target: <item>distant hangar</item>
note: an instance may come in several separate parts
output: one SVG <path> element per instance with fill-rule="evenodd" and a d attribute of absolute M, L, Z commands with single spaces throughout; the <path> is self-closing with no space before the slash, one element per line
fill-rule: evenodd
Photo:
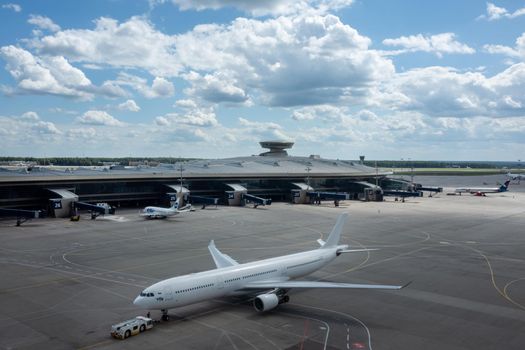
<path fill-rule="evenodd" d="M 314 194 L 320 198 L 382 200 L 381 189 L 377 184 L 400 188 L 407 185 L 387 178 L 390 173 L 378 170 L 353 161 L 324 159 L 314 155 L 307 157 L 288 156 L 286 149 L 293 147 L 293 142 L 275 141 L 262 141 L 261 146 L 270 150 L 258 155 L 221 159 L 198 160 L 152 166 L 61 167 L 41 167 L 10 169 L 0 169 L 0 208 L 15 208 L 47 209 L 57 216 L 69 216 L 70 203 L 79 200 L 90 203 L 105 202 L 115 206 L 143 206 L 147 204 L 163 204 L 178 196 L 194 201 L 238 205 L 253 198 L 300 203 L 312 202 Z"/>

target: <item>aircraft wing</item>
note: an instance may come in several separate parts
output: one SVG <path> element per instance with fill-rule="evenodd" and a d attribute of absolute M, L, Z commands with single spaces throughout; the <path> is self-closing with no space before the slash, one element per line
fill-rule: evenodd
<path fill-rule="evenodd" d="M 189 204 L 185 206 L 177 209 L 176 211 L 179 213 L 188 212 L 192 210 L 192 206 L 193 205 Z"/>
<path fill-rule="evenodd" d="M 269 289 L 278 288 L 282 289 L 301 288 L 330 288 L 353 289 L 381 289 L 398 290 L 406 287 L 409 283 L 401 286 L 391 285 L 360 284 L 330 282 L 318 281 L 258 281 L 256 282 L 251 282 L 242 287 L 245 289 Z"/>
<path fill-rule="evenodd" d="M 227 267 L 231 266 L 238 265 L 238 262 L 237 262 L 229 256 L 221 252 L 217 249 L 215 245 L 214 240 L 211 240 L 208 247 L 209 250 L 218 269 L 219 268 Z"/>

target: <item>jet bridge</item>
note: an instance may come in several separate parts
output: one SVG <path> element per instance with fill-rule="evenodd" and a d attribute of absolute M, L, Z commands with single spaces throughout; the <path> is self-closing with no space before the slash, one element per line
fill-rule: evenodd
<path fill-rule="evenodd" d="M 61 188 L 56 189 L 54 188 L 48 188 L 47 190 L 55 195 L 60 196 L 57 198 L 53 198 L 49 199 L 49 203 L 50 211 L 53 213 L 54 217 L 69 217 L 71 214 L 73 208 L 72 203 L 77 202 L 79 197 L 69 189 Z"/>
<path fill-rule="evenodd" d="M 215 198 L 202 196 L 189 195 L 188 197 L 188 201 L 192 204 L 202 204 L 202 209 L 203 209 L 208 205 L 213 205 L 217 206 L 218 204 L 219 198 Z"/>
<path fill-rule="evenodd" d="M 311 191 L 306 193 L 306 194 L 310 199 L 310 203 L 315 203 L 320 204 L 321 200 L 334 200 L 335 207 L 339 205 L 339 201 L 343 200 L 347 200 L 350 198 L 348 193 L 327 192 L 319 191 Z"/>
<path fill-rule="evenodd" d="M 419 191 L 423 191 L 434 192 L 438 193 L 443 192 L 443 187 L 429 186 L 423 186 L 420 184 L 416 184 L 416 189 Z"/>
<path fill-rule="evenodd" d="M 45 212 L 38 210 L 30 210 L 14 209 L 0 208 L 0 217 L 16 217 L 16 226 L 20 226 L 24 222 L 31 219 L 36 218 L 41 218 L 45 217 Z"/>
<path fill-rule="evenodd" d="M 380 186 L 364 181 L 359 181 L 355 183 L 363 187 L 363 192 L 359 194 L 359 198 L 360 200 L 369 201 L 383 201 L 383 194 L 384 194 L 383 190 Z"/>
<path fill-rule="evenodd" d="M 93 204 L 82 202 L 80 202 L 76 201 L 78 202 L 73 202 L 73 207 L 75 210 L 80 209 L 88 210 L 91 214 L 91 219 L 94 219 L 100 215 L 110 214 L 114 214 L 115 212 L 115 208 L 110 206 L 106 203 L 101 203 Z"/>
<path fill-rule="evenodd" d="M 257 208 L 258 205 L 264 205 L 262 206 L 271 205 L 271 199 L 267 199 L 255 196 L 247 193 L 243 193 L 241 196 L 241 200 L 245 203 L 252 203 L 254 204 L 254 208 Z"/>
<path fill-rule="evenodd" d="M 170 202 L 170 206 L 172 206 L 177 200 L 177 199 L 181 200 L 179 202 L 181 207 L 185 205 L 186 205 L 186 201 L 187 201 L 190 194 L 190 190 L 180 184 L 165 184 L 165 186 L 175 191 L 174 193 L 172 192 L 168 192 L 167 194 L 169 197 Z"/>
<path fill-rule="evenodd" d="M 271 199 L 267 199 L 259 197 L 254 195 L 248 194 L 247 188 L 243 185 L 236 183 L 230 183 L 225 185 L 232 190 L 225 190 L 227 195 L 228 205 L 233 206 L 237 206 L 244 205 L 247 203 L 253 203 L 255 208 L 259 205 L 271 205 Z"/>
<path fill-rule="evenodd" d="M 384 196 L 391 196 L 404 198 L 409 197 L 421 197 L 423 196 L 423 192 L 419 191 L 414 191 L 394 190 L 386 190 L 382 192 Z"/>
<path fill-rule="evenodd" d="M 305 183 L 292 183 L 292 184 L 295 188 L 291 189 L 292 195 L 292 203 L 295 204 L 304 204 L 308 202 L 307 196 L 307 192 L 311 192 L 315 190 L 310 186 Z"/>
<path fill-rule="evenodd" d="M 243 194 L 247 194 L 247 189 L 243 186 L 241 184 L 237 184 L 233 183 L 234 184 L 226 184 L 226 186 L 232 190 L 226 190 L 228 205 L 233 206 L 237 206 L 241 205 L 241 202 Z"/>

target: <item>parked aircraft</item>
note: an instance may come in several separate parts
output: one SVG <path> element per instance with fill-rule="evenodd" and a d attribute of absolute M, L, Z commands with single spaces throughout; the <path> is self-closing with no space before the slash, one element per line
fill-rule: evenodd
<path fill-rule="evenodd" d="M 220 252 L 212 240 L 208 247 L 217 268 L 208 271 L 175 277 L 158 282 L 144 289 L 134 301 L 135 305 L 151 310 L 162 310 L 162 320 L 168 320 L 168 310 L 174 308 L 221 297 L 239 295 L 256 295 L 252 303 L 258 312 L 268 311 L 289 300 L 288 291 L 294 288 L 329 288 L 362 289 L 383 289 L 398 290 L 405 286 L 342 283 L 319 281 L 291 280 L 298 277 L 307 275 L 321 268 L 343 253 L 363 252 L 376 249 L 348 249 L 348 245 L 340 245 L 339 241 L 343 226 L 347 217 L 346 213 L 339 216 L 336 223 L 326 241 L 318 240 L 321 247 L 317 249 L 293 254 L 240 264 L 229 256 Z"/>
<path fill-rule="evenodd" d="M 522 179 L 525 179 L 525 174 L 513 174 L 509 172 L 505 175 L 507 175 L 507 177 L 513 180 L 518 180 L 518 182 L 519 184 Z"/>
<path fill-rule="evenodd" d="M 185 212 L 191 211 L 191 204 L 188 205 L 181 208 L 179 208 L 180 204 L 180 198 L 179 197 L 172 207 L 166 208 L 162 207 L 150 206 L 144 208 L 140 215 L 149 219 L 160 218 L 165 218 L 179 214 Z"/>
<path fill-rule="evenodd" d="M 504 184 L 499 187 L 493 187 L 491 188 L 487 187 L 475 188 L 477 187 L 456 188 L 455 191 L 457 193 L 467 193 L 476 194 L 495 193 L 504 192 L 508 190 L 508 187 L 510 183 L 510 180 L 507 180 Z"/>

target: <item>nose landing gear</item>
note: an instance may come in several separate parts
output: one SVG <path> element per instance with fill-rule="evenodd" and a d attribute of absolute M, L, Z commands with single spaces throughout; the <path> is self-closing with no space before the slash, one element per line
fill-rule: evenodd
<path fill-rule="evenodd" d="M 169 321 L 169 318 L 168 311 L 169 310 L 165 309 L 160 310 L 162 311 L 162 321 Z"/>

